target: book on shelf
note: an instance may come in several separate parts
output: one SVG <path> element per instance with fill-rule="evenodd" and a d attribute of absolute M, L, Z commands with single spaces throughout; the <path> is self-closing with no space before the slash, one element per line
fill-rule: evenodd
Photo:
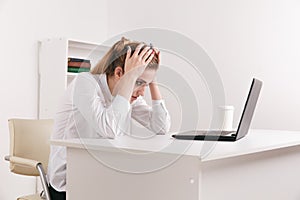
<path fill-rule="evenodd" d="M 85 72 L 89 72 L 91 70 L 88 68 L 84 68 L 72 67 L 68 67 L 68 72 L 75 73 Z"/>
<path fill-rule="evenodd" d="M 91 68 L 91 63 L 83 62 L 68 62 L 68 67 L 73 67 L 76 68 L 74 67 L 81 68 Z"/>
<path fill-rule="evenodd" d="M 68 62 L 79 62 L 90 63 L 90 60 L 86 59 L 79 58 L 69 57 L 68 57 Z"/>

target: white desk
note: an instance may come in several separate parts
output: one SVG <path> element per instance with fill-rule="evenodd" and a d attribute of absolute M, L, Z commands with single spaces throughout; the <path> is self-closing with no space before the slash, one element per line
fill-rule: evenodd
<path fill-rule="evenodd" d="M 174 140 L 168 135 L 154 137 L 146 140 L 136 139 L 125 136 L 114 140 L 102 139 L 91 139 L 55 140 L 51 141 L 52 145 L 67 146 L 67 196 L 69 200 L 84 199 L 97 199 L 114 200 L 118 199 L 139 200 L 165 200 L 169 199 L 176 200 L 203 200 L 241 200 L 264 200 L 268 199 L 277 200 L 292 200 L 300 199 L 300 132 L 261 130 L 251 130 L 246 137 L 236 142 L 211 142 Z"/>

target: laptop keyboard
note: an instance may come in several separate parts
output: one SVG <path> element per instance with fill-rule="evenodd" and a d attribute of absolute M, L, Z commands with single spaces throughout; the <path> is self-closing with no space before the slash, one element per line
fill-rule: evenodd
<path fill-rule="evenodd" d="M 180 134 L 183 135 L 215 135 L 220 136 L 220 135 L 224 136 L 234 134 L 237 132 L 235 131 L 223 131 L 219 130 L 221 131 L 213 130 L 198 130 L 194 131 L 188 131 Z"/>

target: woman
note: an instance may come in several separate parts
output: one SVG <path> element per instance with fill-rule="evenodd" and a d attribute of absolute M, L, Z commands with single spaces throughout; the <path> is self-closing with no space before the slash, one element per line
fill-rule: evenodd
<path fill-rule="evenodd" d="M 93 69 L 87 73 L 80 73 L 67 89 L 55 118 L 54 132 L 51 139 L 90 138 L 114 138 L 121 135 L 130 134 L 130 122 L 131 117 L 156 134 L 164 134 L 169 131 L 170 125 L 170 117 L 163 100 L 155 79 L 160 60 L 160 51 L 142 43 L 129 41 L 128 39 L 123 38 L 112 46 L 112 47 Z M 51 146 L 48 168 L 49 188 L 51 196 L 53 200 L 66 199 L 66 148 L 58 146 Z M 152 101 L 152 106 L 147 105 L 143 98 L 145 89 L 149 85 Z"/>

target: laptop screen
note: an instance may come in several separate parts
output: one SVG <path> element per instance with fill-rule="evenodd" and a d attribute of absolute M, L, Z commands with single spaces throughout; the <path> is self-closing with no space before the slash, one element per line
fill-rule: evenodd
<path fill-rule="evenodd" d="M 251 85 L 250 89 L 244 108 L 239 124 L 237 131 L 237 138 L 235 139 L 239 139 L 245 136 L 247 133 L 249 129 L 253 116 L 254 112 L 258 99 L 261 89 L 262 85 L 262 81 L 259 80 L 254 78 Z"/>

